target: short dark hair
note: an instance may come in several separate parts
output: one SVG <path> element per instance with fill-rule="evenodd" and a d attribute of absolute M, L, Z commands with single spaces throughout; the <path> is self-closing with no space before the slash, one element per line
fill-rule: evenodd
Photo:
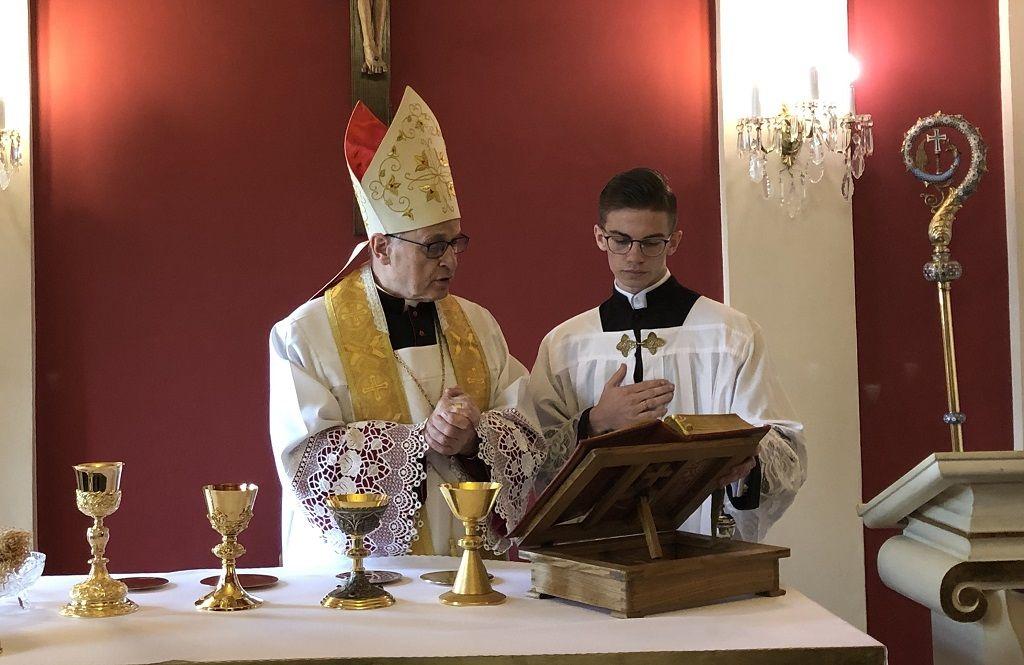
<path fill-rule="evenodd" d="M 639 167 L 618 174 L 612 177 L 602 190 L 599 199 L 599 225 L 603 227 L 610 212 L 623 209 L 644 210 L 668 213 L 670 220 L 670 230 L 674 232 L 677 222 L 677 204 L 676 197 L 663 175 L 654 169 Z"/>

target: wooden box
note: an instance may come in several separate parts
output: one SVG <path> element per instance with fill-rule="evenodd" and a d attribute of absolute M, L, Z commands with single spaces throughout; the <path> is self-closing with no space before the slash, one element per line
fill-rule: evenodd
<path fill-rule="evenodd" d="M 633 617 L 707 604 L 728 597 L 750 594 L 780 595 L 778 559 L 789 556 L 789 549 L 683 532 L 676 530 L 715 491 L 715 480 L 724 470 L 756 454 L 757 444 L 769 428 L 751 426 L 735 415 L 702 416 L 673 416 L 668 423 L 657 421 L 582 441 L 566 464 L 511 535 L 520 538 L 520 553 L 531 562 L 533 595 L 558 597 L 609 609 L 615 617 Z"/>

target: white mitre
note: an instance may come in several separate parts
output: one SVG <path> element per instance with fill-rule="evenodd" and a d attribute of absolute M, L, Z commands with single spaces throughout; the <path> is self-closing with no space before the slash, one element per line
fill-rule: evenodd
<path fill-rule="evenodd" d="M 357 102 L 347 125 L 344 143 L 345 155 L 357 202 L 369 237 L 375 234 L 397 234 L 461 218 L 443 137 L 436 117 L 419 95 L 411 87 L 407 87 L 390 127 L 385 126 L 362 102 Z M 355 248 L 348 263 L 367 245 L 365 240 Z"/>

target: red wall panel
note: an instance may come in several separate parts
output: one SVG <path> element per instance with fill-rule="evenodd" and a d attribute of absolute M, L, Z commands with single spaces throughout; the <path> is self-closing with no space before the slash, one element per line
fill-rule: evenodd
<path fill-rule="evenodd" d="M 466 230 L 473 238 L 474 247 L 460 266 L 458 293 L 487 305 L 502 325 L 514 353 L 529 366 L 541 337 L 561 321 L 603 300 L 611 289 L 604 258 L 594 247 L 590 230 L 596 220 L 597 195 L 612 174 L 642 164 L 664 171 L 677 192 L 685 244 L 670 265 L 680 279 L 693 288 L 720 299 L 722 287 L 717 137 L 710 2 L 663 0 L 644 3 L 643 12 L 620 2 L 473 2 L 438 0 L 398 6 L 392 15 L 394 72 L 392 98 L 396 105 L 406 84 L 414 86 L 441 119 Z"/>
<path fill-rule="evenodd" d="M 921 185 L 905 171 L 899 152 L 903 134 L 919 117 L 940 111 L 962 114 L 980 129 L 989 147 L 988 172 L 974 197 L 963 208 L 954 227 L 952 253 L 964 266 L 965 276 L 953 285 L 955 329 L 963 410 L 968 415 L 964 436 L 967 450 L 1012 448 L 1011 381 L 1009 370 L 1008 309 L 997 2 L 921 1 L 850 0 L 850 44 L 864 68 L 856 89 L 858 109 L 874 114 L 877 149 L 853 198 L 864 499 L 870 499 L 931 452 L 948 450 L 949 434 L 940 417 L 945 410 L 945 388 L 935 285 L 924 281 L 920 270 L 931 254 L 925 231 L 931 214 L 920 199 Z M 874 565 L 879 546 L 892 533 L 866 530 L 868 631 L 889 647 L 891 664 L 931 663 L 929 613 L 882 585 Z"/>
<path fill-rule="evenodd" d="M 254 521 L 242 539 L 249 551 L 242 565 L 273 565 L 278 556 L 278 489 L 266 429 L 266 338 L 270 327 L 331 276 L 351 247 L 351 194 L 340 147 L 349 108 L 348 2 L 326 0 L 260 2 L 179 0 L 127 3 L 110 0 L 38 0 L 34 3 L 37 70 L 35 206 L 39 540 L 52 573 L 84 570 L 86 519 L 74 510 L 71 464 L 89 459 L 125 459 L 123 507 L 111 520 L 114 571 L 175 569 L 215 565 L 209 550 L 217 538 L 204 519 L 200 485 L 210 482 L 254 481 L 262 486 Z M 529 365 L 542 334 L 563 319 L 600 301 L 611 287 L 589 238 L 599 189 L 612 173 L 642 163 L 664 170 L 680 193 L 685 246 L 672 267 L 690 286 L 721 297 L 719 198 L 709 2 L 697 0 L 649 2 L 640 13 L 627 3 L 575 1 L 399 3 L 392 19 L 396 104 L 404 83 L 413 83 L 438 114 L 447 138 L 467 232 L 474 237 L 454 290 L 489 306 L 501 322 L 514 352 Z"/>

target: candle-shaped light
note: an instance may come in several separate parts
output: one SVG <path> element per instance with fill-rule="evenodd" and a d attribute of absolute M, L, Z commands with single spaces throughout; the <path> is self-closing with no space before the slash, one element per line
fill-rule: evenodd
<path fill-rule="evenodd" d="M 850 86 L 849 107 L 849 111 L 851 115 L 856 115 L 855 92 L 854 86 L 852 83 Z"/>
<path fill-rule="evenodd" d="M 810 69 L 810 97 L 812 101 L 818 101 L 819 97 L 818 70 L 813 65 Z"/>
<path fill-rule="evenodd" d="M 751 117 L 757 118 L 761 116 L 761 106 L 758 87 L 755 83 L 752 90 L 751 105 Z"/>

